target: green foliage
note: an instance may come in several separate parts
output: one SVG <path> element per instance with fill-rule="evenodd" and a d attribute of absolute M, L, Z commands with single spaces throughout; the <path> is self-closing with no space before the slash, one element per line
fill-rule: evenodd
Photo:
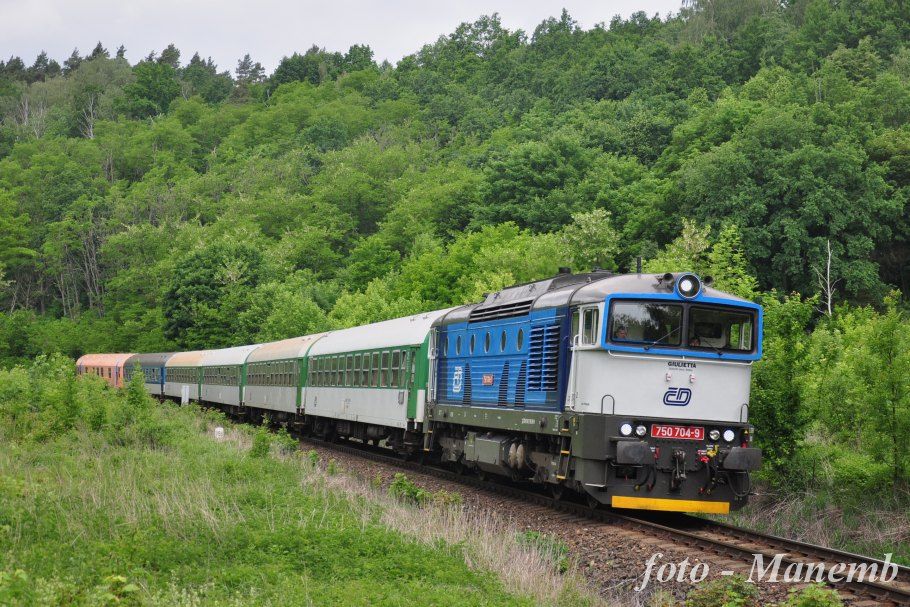
<path fill-rule="evenodd" d="M 306 453 L 306 457 L 310 464 L 314 466 L 319 463 L 319 455 L 317 451 L 313 450 L 310 450 Z"/>
<path fill-rule="evenodd" d="M 894 293 L 886 299 L 886 309 L 880 313 L 868 309 L 842 310 L 831 320 L 814 332 L 810 341 L 811 354 L 805 373 L 801 379 L 803 395 L 823 436 L 831 436 L 846 447 L 857 452 L 852 456 L 835 458 L 835 487 L 842 488 L 851 476 L 869 491 L 878 492 L 888 486 L 896 492 L 910 476 L 910 457 L 904 447 L 910 439 L 910 396 L 905 379 L 910 371 L 910 325 Z M 890 480 L 881 478 L 882 467 L 889 471 Z M 863 466 L 862 458 L 869 460 L 869 466 Z"/>
<path fill-rule="evenodd" d="M 165 63 L 149 62 L 140 62 L 134 69 L 135 81 L 125 86 L 123 105 L 125 111 L 130 115 L 137 118 L 144 118 L 158 115 L 167 111 L 171 103 L 178 95 L 180 91 L 180 85 L 177 79 L 177 72 L 173 67 Z"/>
<path fill-rule="evenodd" d="M 254 458 L 266 458 L 270 453 L 273 438 L 273 434 L 266 425 L 261 425 L 253 432 L 252 439 L 252 444 L 248 453 L 249 457 Z"/>
<path fill-rule="evenodd" d="M 274 435 L 274 443 L 280 453 L 286 455 L 296 453 L 299 449 L 299 441 L 290 434 L 286 426 L 281 426 Z"/>
<path fill-rule="evenodd" d="M 785 485 L 802 473 L 796 456 L 809 418 L 799 392 L 798 381 L 801 369 L 807 356 L 806 333 L 813 311 L 813 300 L 805 300 L 797 295 L 781 296 L 773 291 L 762 299 L 765 317 L 764 324 L 763 359 L 753 366 L 753 386 L 750 407 L 750 422 L 757 428 L 756 439 L 763 452 L 763 458 L 769 478 L 776 484 Z"/>
<path fill-rule="evenodd" d="M 393 479 L 388 488 L 388 494 L 400 500 L 419 506 L 426 505 L 432 498 L 431 493 L 418 486 L 403 473 L 395 473 Z"/>
<path fill-rule="evenodd" d="M 813 584 L 801 590 L 791 589 L 787 600 L 783 603 L 784 607 L 838 607 L 843 605 L 843 601 L 837 591 L 826 587 L 822 584 Z"/>
<path fill-rule="evenodd" d="M 755 607 L 759 606 L 758 597 L 758 591 L 755 586 L 742 576 L 734 575 L 704 582 L 688 593 L 685 603 L 686 607 Z"/>

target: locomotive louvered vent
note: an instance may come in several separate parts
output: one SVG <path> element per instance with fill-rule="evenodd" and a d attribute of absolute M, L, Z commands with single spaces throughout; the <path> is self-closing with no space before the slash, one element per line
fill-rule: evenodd
<path fill-rule="evenodd" d="M 503 304 L 475 309 L 469 314 L 469 322 L 476 322 L 506 318 L 524 315 L 528 313 L 534 300 L 532 299 L 504 302 Z"/>
<path fill-rule="evenodd" d="M 470 364 L 467 364 L 464 369 L 463 392 L 463 403 L 468 405 L 471 401 L 472 395 L 471 370 Z"/>
<path fill-rule="evenodd" d="M 528 389 L 534 391 L 553 391 L 557 389 L 558 354 L 559 338 L 559 325 L 534 326 L 531 331 L 530 343 L 528 379 Z"/>
<path fill-rule="evenodd" d="M 525 399 L 527 376 L 527 370 L 526 361 L 522 360 L 517 379 L 515 399 L 515 405 L 524 405 Z"/>
<path fill-rule="evenodd" d="M 501 375 L 498 396 L 498 403 L 502 405 L 507 405 L 510 365 L 509 361 L 506 361 Z"/>

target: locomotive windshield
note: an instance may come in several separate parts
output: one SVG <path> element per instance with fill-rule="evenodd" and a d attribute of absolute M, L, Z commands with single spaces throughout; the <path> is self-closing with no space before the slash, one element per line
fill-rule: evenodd
<path fill-rule="evenodd" d="M 753 314 L 721 308 L 696 307 L 692 306 L 689 311 L 687 342 L 688 347 L 741 352 L 748 352 L 752 350 L 753 323 Z"/>
<path fill-rule="evenodd" d="M 612 338 L 614 342 L 625 342 L 637 344 L 648 344 L 676 346 L 680 345 L 682 334 L 681 328 L 683 307 L 681 305 L 630 301 L 613 303 L 611 320 Z"/>
<path fill-rule="evenodd" d="M 753 312 L 724 306 L 709 306 L 641 301 L 614 301 L 611 307 L 609 321 L 609 338 L 611 342 L 623 345 L 644 345 L 646 350 L 652 346 L 671 347 L 684 347 L 688 349 L 702 349 L 720 352 L 751 352 L 754 348 L 755 316 Z"/>

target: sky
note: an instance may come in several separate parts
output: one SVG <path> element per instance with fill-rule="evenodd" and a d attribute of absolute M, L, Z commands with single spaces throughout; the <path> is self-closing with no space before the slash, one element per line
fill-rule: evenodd
<path fill-rule="evenodd" d="M 271 72 L 283 56 L 303 51 L 315 44 L 330 51 L 345 51 L 353 44 L 368 44 L 374 51 L 377 62 L 386 59 L 394 63 L 453 30 L 459 23 L 497 12 L 508 30 L 522 29 L 529 33 L 545 18 L 559 15 L 563 7 L 585 30 L 616 15 L 627 17 L 638 10 L 664 17 L 679 10 L 682 0 L 563 0 L 557 3 L 540 0 L 386 0 L 382 2 L 359 0 L 159 0 L 0 0 L 0 60 L 19 54 L 28 66 L 42 49 L 61 63 L 77 47 L 87 55 L 99 39 L 112 54 L 121 43 L 127 48 L 126 57 L 133 63 L 173 42 L 181 50 L 184 63 L 197 51 L 205 58 L 211 56 L 221 69 L 234 69 L 238 59 L 248 52 Z"/>

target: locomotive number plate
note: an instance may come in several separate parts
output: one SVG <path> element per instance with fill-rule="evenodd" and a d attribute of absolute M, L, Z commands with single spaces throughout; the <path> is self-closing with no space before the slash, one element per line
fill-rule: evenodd
<path fill-rule="evenodd" d="M 694 440 L 699 441 L 705 439 L 705 431 L 703 427 L 668 425 L 652 425 L 651 430 L 651 436 L 655 438 L 686 440 Z"/>

